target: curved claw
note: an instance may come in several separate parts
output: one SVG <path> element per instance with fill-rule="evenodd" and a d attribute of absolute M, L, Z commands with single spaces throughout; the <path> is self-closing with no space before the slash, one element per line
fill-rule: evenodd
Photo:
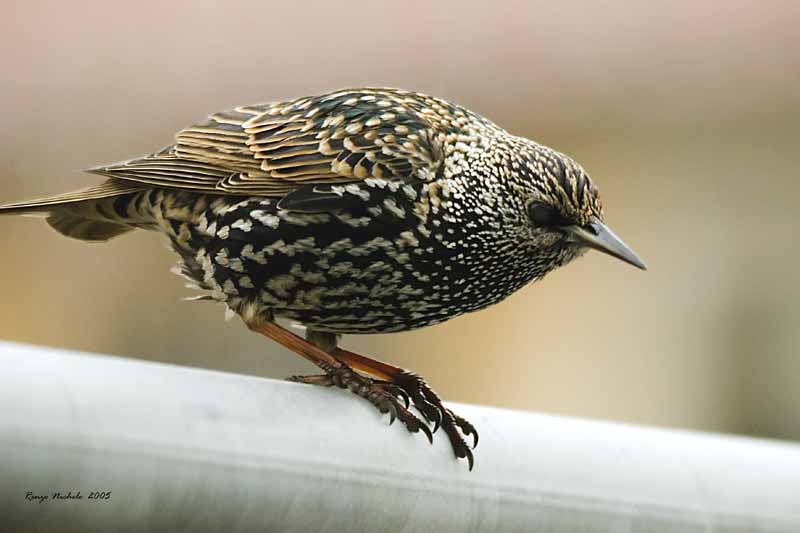
<path fill-rule="evenodd" d="M 407 392 L 403 389 L 395 385 L 391 385 L 390 389 L 393 394 L 399 397 L 403 402 L 406 409 L 410 407 L 411 403 L 411 399 Z"/>
<path fill-rule="evenodd" d="M 397 411 L 397 416 L 405 425 L 409 432 L 413 433 L 422 432 L 431 444 L 433 443 L 433 437 L 431 432 L 425 423 L 411 412 L 394 402 L 392 406 Z M 391 397 L 393 402 L 398 401 L 393 397 Z"/>
<path fill-rule="evenodd" d="M 441 425 L 442 419 L 442 410 L 441 401 L 425 382 L 424 380 L 415 374 L 408 372 L 400 379 L 400 388 L 410 388 L 411 396 L 416 407 L 429 423 L 433 424 L 433 434 L 437 431 Z"/>
<path fill-rule="evenodd" d="M 417 389 L 412 394 L 414 405 L 422 414 L 428 422 L 434 424 L 434 426 L 437 430 L 441 422 L 441 418 L 442 416 L 440 408 L 426 398 L 425 397 L 421 389 Z"/>
<path fill-rule="evenodd" d="M 430 429 L 424 424 L 420 424 L 419 429 L 420 430 L 424 433 L 428 440 L 431 445 L 433 444 L 433 435 Z"/>
<path fill-rule="evenodd" d="M 411 403 L 411 399 L 407 392 L 401 387 L 393 383 L 386 381 L 376 380 L 375 383 L 377 384 L 390 394 L 402 400 L 406 409 L 410 407 Z"/>
<path fill-rule="evenodd" d="M 479 436 L 477 431 L 473 425 L 463 418 L 451 412 L 450 413 L 456 424 L 466 436 L 471 436 L 473 441 L 472 448 L 473 450 L 478 446 Z"/>
<path fill-rule="evenodd" d="M 433 429 L 433 433 L 437 433 L 436 432 L 441 426 L 442 421 L 443 417 L 441 409 L 437 408 L 435 412 L 436 412 L 436 418 L 433 422 L 434 425 Z"/>
<path fill-rule="evenodd" d="M 403 401 L 406 409 L 408 409 L 409 408 L 411 404 L 411 400 L 407 392 L 401 388 L 400 387 L 396 387 L 396 391 Z"/>
<path fill-rule="evenodd" d="M 396 413 L 398 419 L 400 419 L 405 425 L 408 430 L 413 433 L 422 432 L 428 439 L 429 443 L 433 444 L 433 437 L 431 432 L 425 423 L 412 413 L 398 404 L 392 402 L 397 402 L 397 399 L 391 396 L 388 396 L 392 414 Z"/>
<path fill-rule="evenodd" d="M 474 457 L 472 452 L 469 448 L 465 448 L 465 456 L 467 459 L 469 467 L 469 471 L 472 471 L 474 466 Z"/>

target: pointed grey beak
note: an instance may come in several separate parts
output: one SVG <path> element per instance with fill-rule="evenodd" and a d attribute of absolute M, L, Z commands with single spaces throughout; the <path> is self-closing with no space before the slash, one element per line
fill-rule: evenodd
<path fill-rule="evenodd" d="M 631 249 L 604 224 L 597 220 L 595 220 L 585 227 L 575 225 L 564 228 L 572 241 L 600 251 L 617 258 L 641 269 L 646 271 L 646 265 Z"/>

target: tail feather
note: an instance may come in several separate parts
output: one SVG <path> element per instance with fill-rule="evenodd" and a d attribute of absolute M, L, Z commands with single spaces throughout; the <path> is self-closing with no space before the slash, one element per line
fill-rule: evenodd
<path fill-rule="evenodd" d="M 147 214 L 130 208 L 130 202 L 143 187 L 113 179 L 97 186 L 60 195 L 30 201 L 0 205 L 0 215 L 7 214 L 45 216 L 48 224 L 60 233 L 66 236 L 90 242 L 105 241 L 139 227 L 145 227 L 153 222 Z"/>
<path fill-rule="evenodd" d="M 120 180 L 112 179 L 99 185 L 58 195 L 27 201 L 0 205 L 0 214 L 21 214 L 41 212 L 45 212 L 57 206 L 88 200 L 93 200 L 117 196 L 142 190 L 142 185 L 131 184 Z"/>
<path fill-rule="evenodd" d="M 46 221 L 51 227 L 61 234 L 69 237 L 89 242 L 103 242 L 132 230 L 133 228 L 129 226 L 114 223 L 97 221 L 84 218 L 60 210 L 56 210 L 47 216 Z"/>

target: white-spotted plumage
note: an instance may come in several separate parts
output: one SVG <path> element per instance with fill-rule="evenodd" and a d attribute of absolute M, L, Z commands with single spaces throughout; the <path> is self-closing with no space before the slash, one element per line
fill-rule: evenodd
<path fill-rule="evenodd" d="M 166 234 L 182 259 L 181 273 L 236 312 L 289 318 L 316 330 L 343 333 L 399 331 L 437 323 L 498 301 L 583 251 L 557 232 L 532 226 L 526 212 L 531 201 L 545 203 L 578 225 L 602 216 L 596 189 L 579 165 L 567 157 L 531 141 L 514 136 L 473 112 L 431 96 L 391 89 L 350 89 L 291 101 L 241 107 L 218 114 L 177 134 L 177 143 L 147 157 L 92 169 L 110 180 L 85 194 L 63 196 L 69 203 L 40 201 L 35 208 L 55 210 L 52 223 L 77 238 L 111 236 L 134 227 L 157 229 Z"/>

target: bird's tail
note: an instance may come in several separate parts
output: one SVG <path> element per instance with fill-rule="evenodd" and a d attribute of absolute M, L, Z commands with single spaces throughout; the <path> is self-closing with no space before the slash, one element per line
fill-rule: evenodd
<path fill-rule="evenodd" d="M 11 214 L 46 217 L 48 224 L 60 233 L 66 236 L 86 241 L 105 241 L 139 227 L 146 227 L 153 224 L 152 215 L 137 208 L 141 202 L 134 201 L 142 194 L 143 189 L 141 185 L 130 184 L 120 180 L 112 179 L 97 186 L 60 195 L 30 201 L 0 205 L 0 215 Z"/>

